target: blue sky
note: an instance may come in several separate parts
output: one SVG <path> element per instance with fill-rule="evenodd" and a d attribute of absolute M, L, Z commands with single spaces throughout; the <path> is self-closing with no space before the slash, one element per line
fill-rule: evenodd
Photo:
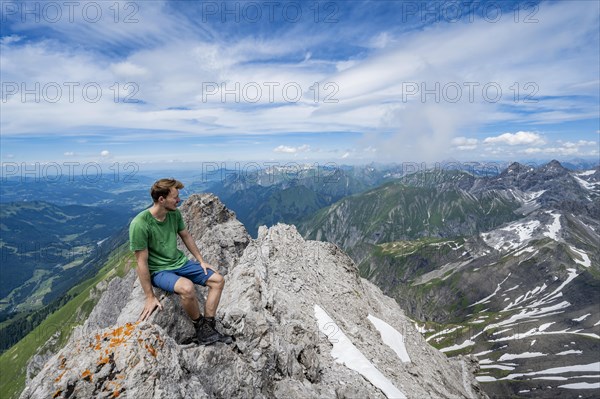
<path fill-rule="evenodd" d="M 542 2 L 479 1 L 309 1 L 247 2 L 195 1 L 1 2 L 1 162 L 132 162 L 148 164 L 254 160 L 347 163 L 459 160 L 463 161 L 598 158 L 600 70 L 600 3 L 595 1 Z"/>

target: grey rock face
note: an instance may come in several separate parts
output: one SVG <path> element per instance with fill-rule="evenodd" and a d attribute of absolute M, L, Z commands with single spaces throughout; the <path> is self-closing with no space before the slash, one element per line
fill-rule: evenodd
<path fill-rule="evenodd" d="M 427 344 L 392 298 L 384 296 L 378 288 L 360 277 L 352 260 L 332 244 L 304 240 L 292 226 L 278 225 L 268 229 L 261 227 L 256 240 L 251 240 L 239 258 L 235 241 L 201 250 L 207 257 L 225 253 L 224 259 L 233 259 L 217 316 L 217 328 L 235 337 L 233 345 L 218 343 L 205 347 L 178 344 L 192 333 L 191 324 L 174 295 L 160 295 L 164 309 L 154 314 L 149 323 L 135 323 L 143 305 L 143 293 L 132 275 L 110 285 L 87 324 L 85 333 L 75 334 L 67 346 L 51 359 L 23 393 L 21 398 L 56 397 L 107 397 L 150 398 L 247 398 L 384 398 L 390 391 L 390 386 L 410 398 L 463 398 L 484 397 L 473 377 L 472 362 L 464 359 L 450 359 Z M 401 358 L 371 321 L 373 316 L 400 334 L 409 360 Z M 356 371 L 359 361 L 346 359 L 350 346 L 362 354 L 362 365 L 379 372 L 378 377 L 366 376 Z M 209 205 L 211 210 L 222 207 L 215 197 L 208 202 L 199 201 L 196 206 Z M 331 317 L 331 322 L 325 324 L 318 317 L 317 308 Z M 115 306 L 112 300 L 117 294 L 127 298 L 124 305 Z M 208 226 L 205 235 L 217 229 L 218 225 Z M 199 289 L 198 294 L 201 302 L 205 293 Z M 187 219 L 191 227 L 194 219 Z"/>
<path fill-rule="evenodd" d="M 242 223 L 237 220 L 234 212 L 226 208 L 224 204 L 213 194 L 192 194 L 180 207 L 187 228 L 195 239 L 198 246 L 205 260 L 218 268 L 221 274 L 226 275 L 230 268 L 234 266 L 248 244 L 250 237 Z M 188 254 L 187 249 L 181 248 Z"/>
<path fill-rule="evenodd" d="M 140 398 L 208 397 L 198 379 L 192 376 L 180 366 L 179 357 L 182 351 L 159 327 L 146 323 L 141 324 L 128 324 L 99 331 L 95 334 L 72 342 L 56 356 L 47 363 L 42 371 L 26 389 L 21 397 L 38 398 L 60 397 L 65 398 L 112 398 L 117 397 Z"/>

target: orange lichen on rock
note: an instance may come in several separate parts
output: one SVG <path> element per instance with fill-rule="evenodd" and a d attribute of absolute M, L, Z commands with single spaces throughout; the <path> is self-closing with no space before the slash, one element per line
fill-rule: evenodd
<path fill-rule="evenodd" d="M 87 369 L 81 374 L 81 378 L 85 380 L 92 381 L 92 372 L 88 369 Z"/>
<path fill-rule="evenodd" d="M 130 323 L 127 323 L 125 326 L 125 330 L 124 334 L 127 336 L 131 335 L 131 334 L 135 328 L 135 325 Z"/>
<path fill-rule="evenodd" d="M 66 358 L 63 356 L 61 356 L 60 359 L 60 365 L 57 367 L 60 369 L 64 369 L 66 366 Z"/>
<path fill-rule="evenodd" d="M 104 387 L 103 386 L 103 391 L 106 392 L 110 392 L 111 396 L 109 397 L 114 398 L 119 397 L 121 393 L 125 390 L 120 383 L 119 383 L 115 381 L 108 381 Z"/>
<path fill-rule="evenodd" d="M 122 344 L 126 342 L 126 339 L 123 337 L 115 337 L 110 340 L 109 347 L 113 348 Z"/>
<path fill-rule="evenodd" d="M 145 344 L 145 347 L 148 351 L 153 357 L 156 357 L 157 355 L 156 349 L 151 345 L 149 344 Z"/>
<path fill-rule="evenodd" d="M 101 337 L 104 341 L 109 340 L 109 347 L 113 348 L 117 346 L 121 345 L 127 342 L 127 337 L 131 336 L 136 327 L 137 324 L 128 323 L 123 326 L 117 327 L 111 331 L 104 333 L 102 337 Z M 96 349 L 100 349 L 100 342 L 98 342 L 98 345 L 96 345 Z M 100 337 L 97 335 L 97 340 L 99 341 Z"/>
<path fill-rule="evenodd" d="M 64 371 L 56 378 L 55 379 L 54 381 L 57 382 L 59 382 L 62 378 L 66 372 L 66 370 Z"/>
<path fill-rule="evenodd" d="M 98 360 L 97 365 L 103 365 L 109 362 L 110 358 L 107 356 L 103 357 L 102 357 Z"/>
<path fill-rule="evenodd" d="M 56 391 L 52 397 L 53 399 L 58 397 L 62 392 L 63 391 L 59 389 L 59 390 Z"/>

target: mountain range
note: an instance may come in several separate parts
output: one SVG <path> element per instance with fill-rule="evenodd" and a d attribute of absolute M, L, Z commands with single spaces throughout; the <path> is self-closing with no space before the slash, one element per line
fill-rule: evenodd
<path fill-rule="evenodd" d="M 320 211 L 299 226 L 304 236 L 336 243 L 358 263 L 362 275 L 382 288 L 383 292 L 395 298 L 425 334 L 429 342 L 449 355 L 474 354 L 479 358 L 481 369 L 477 377 L 490 396 L 535 397 L 596 397 L 600 391 L 600 362 L 600 257 L 598 251 L 600 240 L 600 169 L 576 172 L 566 170 L 557 160 L 537 168 L 515 163 L 496 176 L 477 177 L 462 172 L 426 171 L 410 175 L 367 192 L 346 198 Z"/>
<path fill-rule="evenodd" d="M 209 190 L 215 194 L 231 209 L 236 212 L 236 216 L 246 227 L 252 236 L 256 236 L 259 227 L 263 225 L 273 225 L 279 222 L 293 224 L 299 223 L 302 219 L 331 204 L 347 196 L 364 191 L 384 181 L 391 169 L 377 169 L 373 167 L 355 168 L 328 167 L 308 165 L 304 166 L 294 165 L 287 167 L 273 167 L 248 173 L 230 173 L 227 178 L 213 184 Z"/>

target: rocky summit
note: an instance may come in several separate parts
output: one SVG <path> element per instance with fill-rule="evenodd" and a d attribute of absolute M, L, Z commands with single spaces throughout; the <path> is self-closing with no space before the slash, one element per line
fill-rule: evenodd
<path fill-rule="evenodd" d="M 470 398 L 485 397 L 473 375 L 477 363 L 468 357 L 449 358 L 428 344 L 392 298 L 384 296 L 379 288 L 360 277 L 354 262 L 333 244 L 304 240 L 293 226 L 279 224 L 270 228 L 261 227 L 255 240 L 249 238 L 243 227 L 214 195 L 192 195 L 182 207 L 188 228 L 192 231 L 205 258 L 216 265 L 226 261 L 226 285 L 217 316 L 217 328 L 236 338 L 231 346 L 219 343 L 209 346 L 186 344 L 193 333 L 191 322 L 184 314 L 176 295 L 156 291 L 164 307 L 146 322 L 137 323 L 145 298 L 133 270 L 124 278 L 113 279 L 83 326 L 77 328 L 64 348 L 49 359 L 38 374 L 28 382 L 20 398 L 249 398 Z M 198 287 L 198 295 L 202 303 L 207 291 Z"/>

